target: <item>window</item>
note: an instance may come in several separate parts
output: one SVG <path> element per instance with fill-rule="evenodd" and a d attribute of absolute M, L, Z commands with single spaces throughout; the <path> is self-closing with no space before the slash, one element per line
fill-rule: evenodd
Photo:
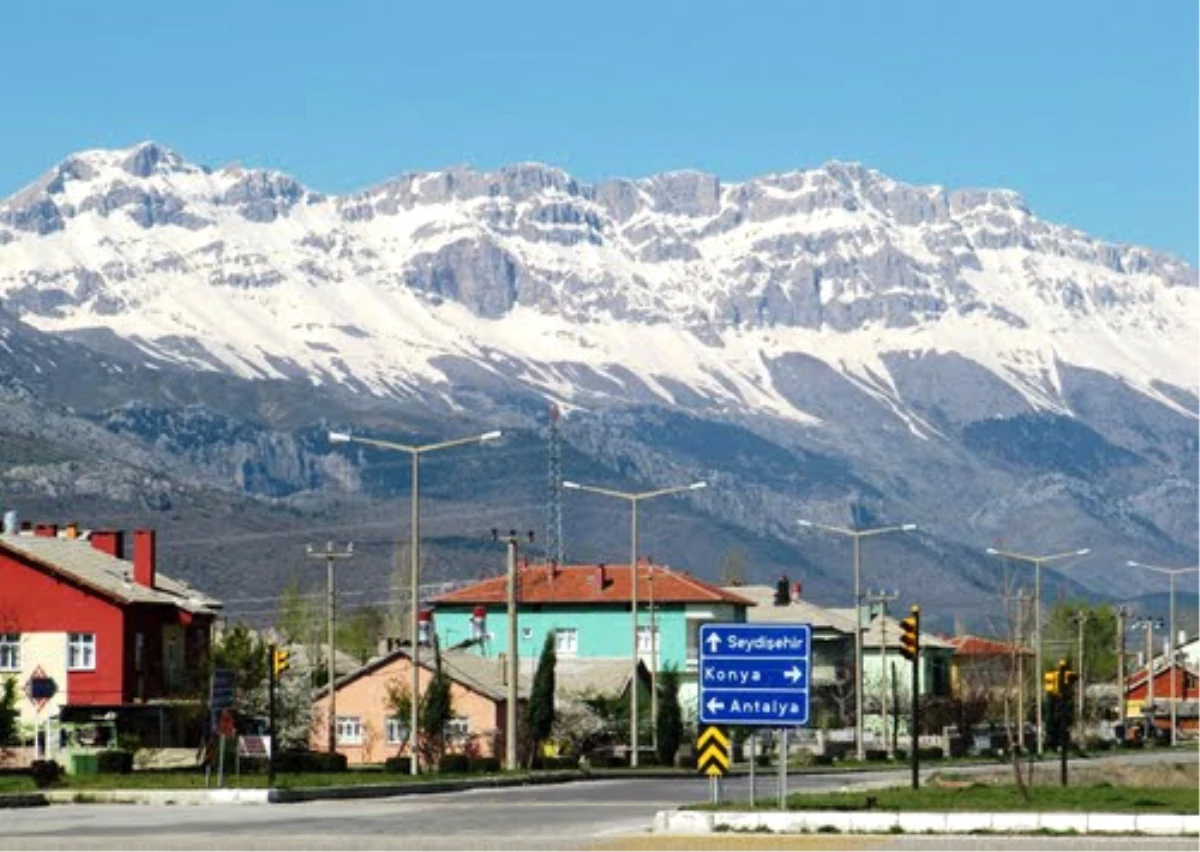
<path fill-rule="evenodd" d="M 457 717 L 450 720 L 445 726 L 444 735 L 448 740 L 455 741 L 460 741 L 466 739 L 469 733 L 469 726 L 468 719 L 464 717 Z"/>
<path fill-rule="evenodd" d="M 385 731 L 388 744 L 397 745 L 408 743 L 408 722 L 394 717 L 388 717 L 385 722 Z"/>
<path fill-rule="evenodd" d="M 95 633 L 69 633 L 68 638 L 68 670 L 95 670 L 96 664 Z"/>
<path fill-rule="evenodd" d="M 358 745 L 362 743 L 362 732 L 361 719 L 358 717 L 338 716 L 336 723 L 336 739 L 339 744 Z"/>
<path fill-rule="evenodd" d="M 661 636 L 657 626 L 654 626 L 652 638 L 651 628 L 647 626 L 639 626 L 637 634 L 637 650 L 639 654 L 649 655 L 656 651 L 661 655 Z"/>
<path fill-rule="evenodd" d="M 563 655 L 576 655 L 578 646 L 578 637 L 576 628 L 567 628 L 555 630 L 555 646 L 556 654 Z"/>
<path fill-rule="evenodd" d="M 0 671 L 20 671 L 20 634 L 14 633 L 0 633 Z"/>

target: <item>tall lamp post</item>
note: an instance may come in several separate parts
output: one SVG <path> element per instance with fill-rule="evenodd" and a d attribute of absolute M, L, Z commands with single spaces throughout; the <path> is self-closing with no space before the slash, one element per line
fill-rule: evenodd
<path fill-rule="evenodd" d="M 422 445 L 408 445 L 388 441 L 358 437 L 347 433 L 330 431 L 327 437 L 332 444 L 355 443 L 383 449 L 408 453 L 411 458 L 411 563 L 410 640 L 411 658 L 410 703 L 410 771 L 413 776 L 419 773 L 417 749 L 420 686 L 419 681 L 419 667 L 420 645 L 418 640 L 419 630 L 420 537 L 419 522 L 419 462 L 422 455 L 432 452 L 470 444 L 483 443 L 500 439 L 502 432 L 492 431 L 476 436 Z"/>
<path fill-rule="evenodd" d="M 822 524 L 800 518 L 797 523 L 803 527 L 851 537 L 853 541 L 853 567 L 854 601 L 856 622 L 855 645 L 855 706 L 856 756 L 860 761 L 865 759 L 865 750 L 863 720 L 863 631 L 862 612 L 860 539 L 895 532 L 908 532 L 916 529 L 916 524 L 909 523 L 863 530 L 858 530 Z M 915 692 L 920 686 L 914 683 L 912 687 Z"/>
<path fill-rule="evenodd" d="M 1042 619 L 1041 612 L 1041 569 L 1043 564 L 1063 559 L 1086 555 L 1090 552 L 1089 548 L 1043 556 L 1034 556 L 1004 551 L 988 547 L 986 553 L 1028 563 L 1035 565 L 1034 620 L 1035 663 L 1038 678 L 1043 674 L 1041 626 Z M 1044 734 L 1042 700 L 1035 701 L 1036 723 L 1036 743 L 1038 755 L 1042 755 L 1044 748 Z"/>
<path fill-rule="evenodd" d="M 640 502 L 654 498 L 707 488 L 706 481 L 699 481 L 686 485 L 641 492 L 626 492 L 586 485 L 564 480 L 563 488 L 588 492 L 625 500 L 631 504 L 631 563 L 630 567 L 632 642 L 631 710 L 631 767 L 638 767 L 638 694 L 637 675 L 639 659 L 638 646 L 638 590 L 637 586 L 638 542 L 638 506 Z M 656 680 L 657 660 L 651 659 L 651 702 L 652 730 L 656 732 L 657 708 Z M 652 658 L 654 640 L 652 635 Z"/>
<path fill-rule="evenodd" d="M 1200 571 L 1200 567 L 1179 568 L 1175 569 L 1145 564 L 1130 560 L 1127 566 L 1156 572 L 1167 575 L 1170 581 L 1169 644 L 1169 668 L 1171 683 L 1171 746 L 1177 745 L 1177 695 L 1176 684 L 1177 676 L 1175 610 L 1175 576 L 1182 574 Z M 1148 662 L 1148 679 L 1153 680 L 1153 657 Z"/>

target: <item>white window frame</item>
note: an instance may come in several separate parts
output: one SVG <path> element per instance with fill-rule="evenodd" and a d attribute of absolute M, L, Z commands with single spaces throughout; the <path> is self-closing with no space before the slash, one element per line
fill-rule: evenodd
<path fill-rule="evenodd" d="M 555 636 L 555 651 L 556 655 L 567 656 L 576 656 L 578 653 L 578 632 L 577 628 L 556 628 L 554 632 Z"/>
<path fill-rule="evenodd" d="M 408 743 L 408 723 L 393 716 L 385 718 L 385 730 L 386 740 L 389 745 L 403 745 Z M 406 735 L 402 738 L 399 736 L 402 731 Z"/>
<path fill-rule="evenodd" d="M 95 633 L 68 633 L 67 640 L 67 665 L 68 671 L 96 671 L 97 658 L 96 637 Z"/>
<path fill-rule="evenodd" d="M 452 741 L 459 741 L 464 740 L 470 735 L 470 726 L 468 717 L 457 716 L 447 721 L 444 731 L 445 738 Z"/>
<path fill-rule="evenodd" d="M 0 671 L 11 672 L 19 672 L 21 668 L 21 633 L 0 633 Z"/>
<path fill-rule="evenodd" d="M 653 632 L 654 638 L 652 641 L 652 635 L 650 626 L 646 625 L 642 625 L 638 627 L 637 637 L 638 655 L 649 655 L 655 651 L 661 652 L 661 634 L 658 625 L 654 625 Z"/>
<path fill-rule="evenodd" d="M 363 731 L 361 717 L 355 716 L 337 716 L 336 721 L 336 742 L 340 745 L 361 745 L 363 741 Z"/>

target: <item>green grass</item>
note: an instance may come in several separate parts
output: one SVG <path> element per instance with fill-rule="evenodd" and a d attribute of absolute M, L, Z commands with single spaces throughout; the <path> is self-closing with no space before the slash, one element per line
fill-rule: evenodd
<path fill-rule="evenodd" d="M 35 791 L 36 788 L 31 777 L 27 775 L 9 775 L 0 775 L 0 794 L 13 793 L 23 793 Z"/>
<path fill-rule="evenodd" d="M 976 783 L 965 788 L 928 787 L 914 791 L 909 786 L 850 793 L 794 794 L 788 798 L 788 808 L 794 810 L 972 811 L 1074 811 L 1196 814 L 1200 811 L 1195 788 L 1118 787 L 1103 784 L 1085 787 L 1042 786 L 1033 788 L 1029 802 L 1025 801 L 1013 785 L 988 785 Z"/>

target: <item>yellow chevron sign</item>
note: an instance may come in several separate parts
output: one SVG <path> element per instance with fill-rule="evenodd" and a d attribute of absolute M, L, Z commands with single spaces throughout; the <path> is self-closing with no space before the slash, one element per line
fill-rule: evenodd
<path fill-rule="evenodd" d="M 700 733 L 697 742 L 697 767 L 700 772 L 710 776 L 726 774 L 730 767 L 730 739 L 724 730 L 717 726 L 709 726 Z"/>

